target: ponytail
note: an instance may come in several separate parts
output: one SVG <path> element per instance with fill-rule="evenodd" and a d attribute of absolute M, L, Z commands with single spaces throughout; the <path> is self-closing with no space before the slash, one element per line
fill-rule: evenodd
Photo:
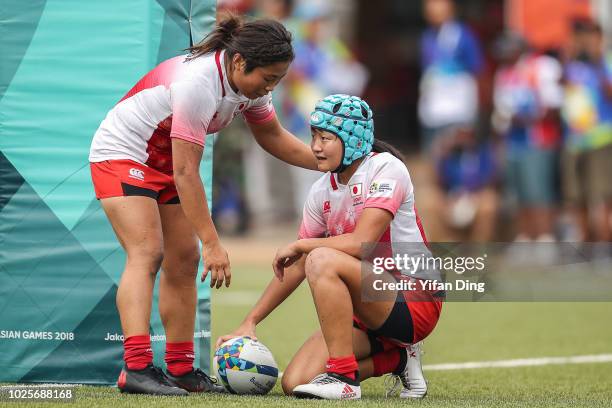
<path fill-rule="evenodd" d="M 277 21 L 269 19 L 261 19 L 245 22 L 241 17 L 228 12 L 218 23 L 215 29 L 210 33 L 199 43 L 187 49 L 190 53 L 188 60 L 220 50 L 225 50 L 230 59 L 236 54 L 240 54 L 246 63 L 246 73 L 250 72 L 255 68 L 269 65 L 279 62 L 291 62 L 295 58 L 292 43 L 292 36 L 282 24 Z"/>
<path fill-rule="evenodd" d="M 190 53 L 189 59 L 193 59 L 205 54 L 211 53 L 224 48 L 229 44 L 233 35 L 244 23 L 243 19 L 239 16 L 228 12 L 218 23 L 218 25 L 199 43 L 190 47 L 187 49 Z"/>
<path fill-rule="evenodd" d="M 401 152 L 396 148 L 390 144 L 379 139 L 374 139 L 372 147 L 372 151 L 378 153 L 389 153 L 401 161 L 405 164 L 406 163 L 405 158 Z"/>

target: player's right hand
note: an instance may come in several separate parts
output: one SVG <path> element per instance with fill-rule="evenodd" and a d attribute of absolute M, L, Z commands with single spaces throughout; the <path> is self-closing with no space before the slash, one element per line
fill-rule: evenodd
<path fill-rule="evenodd" d="M 225 280 L 225 286 L 229 288 L 231 280 L 231 271 L 230 262 L 226 250 L 221 246 L 220 242 L 218 240 L 202 244 L 202 257 L 204 268 L 201 279 L 204 282 L 210 270 L 211 275 L 210 286 L 211 288 L 215 287 L 219 289 Z"/>
<path fill-rule="evenodd" d="M 293 264 L 301 258 L 302 254 L 296 245 L 297 241 L 278 249 L 272 264 L 274 273 L 280 282 L 283 282 L 284 276 L 284 270 Z"/>
<path fill-rule="evenodd" d="M 216 345 L 216 349 L 224 342 L 236 337 L 248 337 L 253 340 L 257 341 L 256 331 L 256 327 L 254 324 L 243 322 L 239 327 L 231 333 L 226 335 L 220 336 L 217 340 Z"/>

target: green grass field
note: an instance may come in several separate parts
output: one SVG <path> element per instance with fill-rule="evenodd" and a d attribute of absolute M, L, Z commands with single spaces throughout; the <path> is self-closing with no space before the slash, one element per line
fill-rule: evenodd
<path fill-rule="evenodd" d="M 612 353 L 612 303 L 447 303 L 444 308 L 442 318 L 434 333 L 425 342 L 424 365 L 539 357 L 552 357 Z M 386 397 L 383 379 L 371 379 L 363 383 L 363 400 L 355 403 L 359 407 L 397 407 L 409 405 L 423 407 L 612 407 L 612 363 L 550 365 L 534 367 L 471 369 L 425 372 L 429 383 L 429 395 L 422 401 L 408 401 Z M 148 407 L 177 406 L 230 406 L 255 408 L 272 406 L 289 407 L 307 407 L 330 406 L 351 402 L 308 401 L 284 397 L 278 383 L 272 393 L 264 397 L 243 397 L 227 395 L 195 395 L 185 398 L 149 397 L 118 394 L 117 389 L 108 387 L 78 387 L 76 393 L 76 406 Z M 281 370 L 286 366 L 292 354 L 309 334 L 317 328 L 316 316 L 307 286 L 303 286 L 258 328 L 258 336 L 273 352 Z M 213 299 L 213 337 L 229 332 L 236 327 L 272 275 L 268 269 L 235 266 L 232 288 L 215 292 Z M 8 407 L 49 407 L 49 403 L 12 404 Z"/>

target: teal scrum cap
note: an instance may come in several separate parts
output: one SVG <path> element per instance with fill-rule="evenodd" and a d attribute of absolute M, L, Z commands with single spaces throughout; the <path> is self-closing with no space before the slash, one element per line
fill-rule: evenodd
<path fill-rule="evenodd" d="M 374 139 L 374 129 L 373 114 L 368 104 L 359 97 L 342 94 L 334 94 L 326 97 L 318 102 L 310 117 L 310 127 L 330 132 L 338 136 L 343 141 L 344 151 L 343 159 L 340 165 L 334 172 L 341 172 L 353 162 L 371 152 Z"/>

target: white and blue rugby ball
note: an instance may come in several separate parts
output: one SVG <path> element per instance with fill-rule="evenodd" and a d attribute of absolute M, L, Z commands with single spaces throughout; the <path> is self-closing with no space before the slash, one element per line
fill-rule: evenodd
<path fill-rule="evenodd" d="M 236 337 L 225 342 L 216 350 L 213 362 L 216 374 L 227 391 L 233 394 L 257 394 L 262 395 L 267 393 L 275 386 L 278 376 L 278 367 L 270 350 L 259 341 L 255 341 L 247 337 Z"/>

